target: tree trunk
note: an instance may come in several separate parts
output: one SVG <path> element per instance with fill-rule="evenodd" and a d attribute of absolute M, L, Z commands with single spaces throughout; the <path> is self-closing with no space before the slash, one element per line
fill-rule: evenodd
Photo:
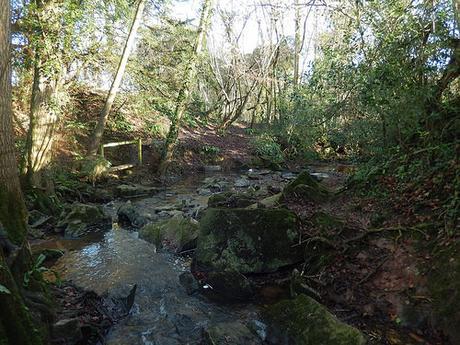
<path fill-rule="evenodd" d="M 34 52 L 34 73 L 29 114 L 29 124 L 26 147 L 27 154 L 24 158 L 23 166 L 27 177 L 27 181 L 30 186 L 41 185 L 42 170 L 50 164 L 55 131 L 58 124 L 58 117 L 62 101 L 57 93 L 61 82 L 61 51 L 59 36 L 61 32 L 62 24 L 58 15 L 61 4 L 55 1 L 44 1 L 34 0 L 35 8 L 30 15 L 37 18 L 37 25 L 32 34 L 31 42 Z"/>
<path fill-rule="evenodd" d="M 0 343 L 7 345 L 19 344 L 30 345 L 37 345 L 42 344 L 41 338 L 36 330 L 38 325 L 32 323 L 29 313 L 25 306 L 19 290 L 17 280 L 13 277 L 6 259 L 9 254 L 7 249 L 11 249 L 10 240 L 17 246 L 23 246 L 26 238 L 26 211 L 21 192 L 15 155 L 15 148 L 13 134 L 11 100 L 11 73 L 10 50 L 10 7 L 9 0 L 0 0 L 0 59 L 0 116 L 0 241 L 0 284 L 9 291 L 0 293 Z"/>
<path fill-rule="evenodd" d="M 189 99 L 189 91 L 192 80 L 195 73 L 196 63 L 201 52 L 204 40 L 208 27 L 210 19 L 212 7 L 212 0 L 203 0 L 203 4 L 200 21 L 195 43 L 194 50 L 186 68 L 185 73 L 184 80 L 179 92 L 176 102 L 176 107 L 171 121 L 171 125 L 167 136 L 163 150 L 162 157 L 159 169 L 159 174 L 164 175 L 168 166 L 172 159 L 180 128 L 182 119 L 185 112 L 187 103 Z"/>
<path fill-rule="evenodd" d="M 298 0 L 295 0 L 294 7 L 295 5 L 295 31 L 294 54 L 294 74 L 293 79 L 294 91 L 296 91 L 298 87 L 299 81 L 299 77 L 300 55 L 300 48 L 301 44 L 300 39 L 300 9 Z"/>
<path fill-rule="evenodd" d="M 115 76 L 110 89 L 103 109 L 100 114 L 96 127 L 93 133 L 88 151 L 89 156 L 97 154 L 98 149 L 101 143 L 106 123 L 114 102 L 115 98 L 117 94 L 126 68 L 131 51 L 133 47 L 137 31 L 140 25 L 146 1 L 147 0 L 139 0 L 134 19 L 126 42 L 122 54 Z"/>
<path fill-rule="evenodd" d="M 26 174 L 28 182 L 30 186 L 36 186 L 41 184 L 42 170 L 48 166 L 51 161 L 52 146 L 53 144 L 55 131 L 58 124 L 58 110 L 55 105 L 56 95 L 60 79 L 58 75 L 46 76 L 42 69 L 41 56 L 37 53 L 34 70 L 34 77 L 32 89 L 31 105 L 29 115 L 29 126 L 26 145 L 27 151 Z"/>

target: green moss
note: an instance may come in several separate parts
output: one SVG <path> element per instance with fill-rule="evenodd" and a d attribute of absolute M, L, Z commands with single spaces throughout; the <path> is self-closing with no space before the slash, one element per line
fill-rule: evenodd
<path fill-rule="evenodd" d="M 300 247 L 293 247 L 298 238 L 298 222 L 294 213 L 284 209 L 211 209 L 206 211 L 200 222 L 200 232 L 197 245 L 196 260 L 198 264 L 213 270 L 221 270 L 228 269 L 238 271 L 242 273 L 272 272 L 284 266 L 298 262 L 303 259 L 303 253 Z"/>
<path fill-rule="evenodd" d="M 18 245 L 22 244 L 27 235 L 26 220 L 27 214 L 21 195 L 17 195 L 10 193 L 2 187 L 0 190 L 0 222 L 2 223 L 8 234 L 9 240 Z"/>
<path fill-rule="evenodd" d="M 279 193 L 265 198 L 247 207 L 249 209 L 253 209 L 261 207 L 264 208 L 275 208 L 279 206 L 280 206 L 282 193 Z"/>
<path fill-rule="evenodd" d="M 233 208 L 242 208 L 247 207 L 256 202 L 256 200 L 251 193 L 243 193 L 227 192 L 222 193 L 218 193 L 211 196 L 208 201 L 208 206 L 212 208 L 222 207 Z"/>
<path fill-rule="evenodd" d="M 198 233 L 198 224 L 194 220 L 186 218 L 181 215 L 177 215 L 167 220 L 162 221 L 145 225 L 139 232 L 139 237 L 151 243 L 155 244 L 158 248 L 162 247 L 164 241 L 177 250 L 178 252 L 189 249 L 188 246 L 193 246 L 193 245 Z"/>
<path fill-rule="evenodd" d="M 283 198 L 290 199 L 288 198 L 296 197 L 303 198 L 301 199 L 317 202 L 321 202 L 326 200 L 330 197 L 330 193 L 325 186 L 321 184 L 315 179 L 312 177 L 308 171 L 303 171 L 296 179 L 292 181 L 287 185 L 283 191 Z"/>
<path fill-rule="evenodd" d="M 305 295 L 300 295 L 292 300 L 284 300 L 268 308 L 265 314 L 270 323 L 284 335 L 288 336 L 293 344 L 300 345 L 314 345 L 318 344 L 337 345 L 361 345 L 365 344 L 365 338 L 358 330 L 340 321 L 323 306 L 311 298 Z"/>

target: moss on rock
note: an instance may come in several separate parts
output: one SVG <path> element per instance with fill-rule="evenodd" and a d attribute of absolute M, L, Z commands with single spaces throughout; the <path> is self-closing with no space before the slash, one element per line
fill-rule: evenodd
<path fill-rule="evenodd" d="M 75 238 L 83 236 L 87 231 L 89 226 L 100 224 L 109 223 L 111 219 L 104 214 L 102 207 L 78 203 L 74 203 L 63 211 L 56 227 L 65 229 L 65 236 L 71 238 Z"/>
<path fill-rule="evenodd" d="M 325 186 L 320 183 L 313 177 L 312 177 L 308 171 L 302 171 L 296 179 L 292 181 L 287 185 L 283 191 L 283 198 L 288 199 L 294 197 L 301 198 L 305 200 L 317 202 L 321 202 L 326 200 L 330 197 L 330 193 Z"/>
<path fill-rule="evenodd" d="M 211 196 L 208 201 L 208 207 L 215 208 L 223 207 L 226 208 L 242 208 L 247 207 L 257 201 L 255 197 L 250 193 L 243 193 L 227 192 L 222 193 L 218 193 Z"/>
<path fill-rule="evenodd" d="M 139 232 L 139 237 L 151 243 L 155 244 L 158 248 L 162 247 L 165 242 L 177 252 L 190 249 L 194 247 L 198 233 L 198 224 L 195 220 L 187 218 L 181 215 L 177 215 L 172 218 L 155 223 L 145 225 Z"/>
<path fill-rule="evenodd" d="M 333 315 L 322 305 L 306 295 L 301 295 L 291 300 L 284 300 L 269 307 L 266 311 L 266 317 L 276 331 L 281 333 L 278 335 L 283 338 L 287 336 L 290 344 L 301 345 L 314 345 L 318 344 L 337 345 L 364 345 L 366 342 L 364 337 L 360 331 L 340 321 Z"/>
<path fill-rule="evenodd" d="M 211 209 L 206 210 L 200 222 L 200 228 L 195 259 L 198 266 L 208 270 L 233 270 L 243 273 L 257 273 L 272 272 L 282 267 L 302 261 L 303 257 L 303 248 L 293 246 L 298 242 L 299 233 L 297 216 L 293 213 L 284 209 Z"/>

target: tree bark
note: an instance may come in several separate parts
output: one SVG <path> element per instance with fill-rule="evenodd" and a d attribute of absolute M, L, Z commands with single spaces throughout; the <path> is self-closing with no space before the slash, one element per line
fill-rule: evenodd
<path fill-rule="evenodd" d="M 38 325 L 32 323 L 29 313 L 25 307 L 24 302 L 19 290 L 17 280 L 11 273 L 9 264 L 5 258 L 9 253 L 5 252 L 7 240 L 15 243 L 17 247 L 23 246 L 26 241 L 26 211 L 21 192 L 18 174 L 13 133 L 11 99 L 10 20 L 10 7 L 9 0 L 0 0 L 0 91 L 0 141 L 0 233 L 1 237 L 0 246 L 0 284 L 8 289 L 8 292 L 0 292 L 0 343 L 7 345 L 19 344 L 30 345 L 39 345 L 43 343 L 37 331 Z"/>
<path fill-rule="evenodd" d="M 163 149 L 161 162 L 159 168 L 159 174 L 164 175 L 168 166 L 171 162 L 178 137 L 182 119 L 185 112 L 187 103 L 189 99 L 189 93 L 190 85 L 194 76 L 198 57 L 202 50 L 204 40 L 208 28 L 212 10 L 212 0 L 203 0 L 203 4 L 199 26 L 193 51 L 185 71 L 184 80 L 177 97 L 175 110 L 171 121 L 171 125 Z"/>
<path fill-rule="evenodd" d="M 40 54 L 37 51 L 37 55 L 35 59 L 34 76 L 30 109 L 29 114 L 29 126 L 26 146 L 27 150 L 26 175 L 29 186 L 39 186 L 41 183 L 43 169 L 47 167 L 51 161 L 52 155 L 52 149 L 55 131 L 58 125 L 59 116 L 58 115 L 59 110 L 55 106 L 54 101 L 57 97 L 56 93 L 60 82 L 58 75 L 46 76 L 43 70 Z"/>
<path fill-rule="evenodd" d="M 101 143 L 106 123 L 113 105 L 114 101 L 119 89 L 128 61 L 132 49 L 134 45 L 136 34 L 141 22 L 146 0 L 139 0 L 136 10 L 134 19 L 129 32 L 116 73 L 110 89 L 103 109 L 100 114 L 96 127 L 93 133 L 88 151 L 88 155 L 96 155 L 99 147 Z"/>
<path fill-rule="evenodd" d="M 294 91 L 296 91 L 298 87 L 299 81 L 299 77 L 300 55 L 300 48 L 301 44 L 300 33 L 300 12 L 299 1 L 295 0 L 294 7 L 295 5 L 295 31 L 294 54 L 294 74 L 293 79 Z"/>
<path fill-rule="evenodd" d="M 11 99 L 11 76 L 9 14 L 9 0 L 1 0 L 2 6 L 0 28 L 0 91 L 0 132 L 0 219 L 7 231 L 10 239 L 17 244 L 21 244 L 24 240 L 26 235 L 26 224 L 25 226 L 26 213 L 18 175 L 15 147 L 13 132 Z"/>

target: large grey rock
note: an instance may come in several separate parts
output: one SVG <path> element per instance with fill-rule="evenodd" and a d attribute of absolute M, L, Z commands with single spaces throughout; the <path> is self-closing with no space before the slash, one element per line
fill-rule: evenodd
<path fill-rule="evenodd" d="M 93 205 L 78 203 L 74 203 L 64 209 L 57 224 L 57 229 L 64 229 L 65 236 L 69 238 L 77 238 L 83 236 L 88 233 L 94 228 L 107 226 L 111 221 L 110 217 L 104 214 L 102 207 Z"/>
<path fill-rule="evenodd" d="M 204 344 L 207 345 L 262 345 L 262 341 L 255 332 L 251 330 L 245 325 L 237 321 L 233 322 L 224 322 L 216 324 L 204 330 Z"/>
<path fill-rule="evenodd" d="M 319 183 L 316 179 L 312 177 L 308 171 L 304 171 L 300 174 L 285 187 L 283 191 L 283 199 L 299 198 L 305 200 L 305 201 L 318 202 L 326 201 L 330 196 L 330 194 L 326 187 Z"/>
<path fill-rule="evenodd" d="M 294 213 L 284 209 L 221 209 L 211 208 L 205 211 L 200 223 L 200 230 L 195 258 L 195 263 L 199 269 L 210 271 L 218 271 L 229 270 L 244 273 L 262 273 L 273 272 L 284 266 L 297 263 L 303 260 L 303 251 L 301 246 L 294 246 L 298 243 L 299 231 L 297 218 Z"/>
<path fill-rule="evenodd" d="M 272 325 L 272 333 L 268 340 L 273 344 L 284 343 L 299 345 L 325 344 L 330 345 L 363 345 L 367 342 L 361 332 L 355 328 L 340 321 L 326 309 L 327 308 L 306 295 L 300 295 L 294 299 L 281 301 L 269 307 L 266 312 L 266 317 Z"/>
<path fill-rule="evenodd" d="M 131 185 L 123 184 L 125 185 L 120 185 L 115 188 L 115 193 L 117 197 L 126 198 L 136 197 L 141 196 L 146 196 L 156 194 L 159 190 L 158 188 L 154 187 L 149 187 L 135 184 Z"/>
<path fill-rule="evenodd" d="M 139 232 L 139 237 L 151 243 L 155 244 L 158 249 L 165 246 L 177 252 L 180 252 L 191 249 L 195 247 L 198 234 L 198 223 L 196 220 L 184 217 L 183 215 L 179 214 L 169 219 L 145 225 Z"/>
<path fill-rule="evenodd" d="M 225 192 L 226 193 L 218 193 L 211 196 L 208 200 L 208 207 L 215 208 L 222 208 L 220 207 L 229 208 L 243 208 L 249 206 L 257 201 L 255 197 L 250 193 Z"/>
<path fill-rule="evenodd" d="M 149 219 L 140 213 L 138 209 L 129 201 L 119 207 L 117 211 L 118 222 L 124 225 L 132 226 L 138 228 L 140 228 L 148 223 Z"/>

